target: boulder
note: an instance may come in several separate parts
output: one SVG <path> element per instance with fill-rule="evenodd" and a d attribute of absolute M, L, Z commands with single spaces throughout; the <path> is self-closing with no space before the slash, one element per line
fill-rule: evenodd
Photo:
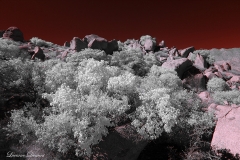
<path fill-rule="evenodd" d="M 34 54 L 33 54 L 31 59 L 34 60 L 36 57 L 42 60 L 42 61 L 45 60 L 45 54 L 44 54 L 42 49 L 38 46 L 36 46 L 33 51 L 34 51 Z"/>
<path fill-rule="evenodd" d="M 76 37 L 74 37 L 72 41 L 71 39 L 70 45 L 70 49 L 74 50 L 78 52 L 82 50 L 83 49 L 87 48 L 88 47 L 86 43 L 81 40 L 80 38 Z"/>
<path fill-rule="evenodd" d="M 211 146 L 215 149 L 229 149 L 232 154 L 240 154 L 240 128 L 240 106 L 234 105 L 230 106 L 222 105 L 218 105 L 215 110 L 216 116 L 218 118 L 217 122 L 213 136 L 211 143 Z"/>
<path fill-rule="evenodd" d="M 232 76 L 232 77 L 229 81 L 232 83 L 240 83 L 240 76 Z"/>
<path fill-rule="evenodd" d="M 155 50 L 156 44 L 156 39 L 151 37 L 152 36 L 146 35 L 145 36 L 141 36 L 140 39 L 139 43 L 142 47 L 143 45 L 143 47 L 146 52 L 153 51 Z"/>
<path fill-rule="evenodd" d="M 3 35 L 5 31 L 4 30 L 0 30 L 0 38 L 4 36 Z"/>
<path fill-rule="evenodd" d="M 215 75 L 219 78 L 223 78 L 223 74 L 222 76 L 221 72 L 214 72 Z"/>
<path fill-rule="evenodd" d="M 226 82 L 226 83 L 230 88 L 235 90 L 239 90 L 240 84 L 240 76 L 233 75 L 235 76 L 231 76 L 233 77 Z"/>
<path fill-rule="evenodd" d="M 179 77 L 182 79 L 184 72 L 186 72 L 190 67 L 191 69 L 192 63 L 189 59 L 185 58 L 180 58 L 182 59 L 171 60 L 163 63 L 162 67 L 167 68 L 173 69 L 177 72 Z"/>
<path fill-rule="evenodd" d="M 160 57 L 169 57 L 169 54 L 165 52 L 161 51 L 157 51 L 159 52 L 155 52 L 155 56 Z"/>
<path fill-rule="evenodd" d="M 63 60 L 64 61 L 69 53 L 68 49 L 67 51 L 66 49 L 61 55 L 60 57 L 62 61 Z"/>
<path fill-rule="evenodd" d="M 2 37 L 6 39 L 10 39 L 15 41 L 19 41 L 23 42 L 24 40 L 23 33 L 20 31 L 21 30 L 16 27 L 9 27 L 4 33 Z"/>
<path fill-rule="evenodd" d="M 187 86 L 186 88 L 190 89 L 196 92 L 205 91 L 206 89 L 207 78 L 201 73 L 197 74 L 196 74 L 186 78 L 184 78 L 182 82 L 183 82 L 183 86 Z"/>
<path fill-rule="evenodd" d="M 138 51 L 145 52 L 144 47 L 137 42 L 139 41 L 132 39 L 133 40 L 128 39 L 125 43 L 124 41 L 125 47 L 126 47 L 128 51 L 133 49 Z"/>
<path fill-rule="evenodd" d="M 169 50 L 169 55 L 174 57 L 178 57 L 179 56 L 179 52 L 178 52 L 177 48 L 173 47 L 173 48 Z"/>
<path fill-rule="evenodd" d="M 180 51 L 180 56 L 186 58 L 188 57 L 190 52 L 194 52 L 195 50 L 194 46 L 193 46 L 186 48 Z"/>
<path fill-rule="evenodd" d="M 107 40 L 97 35 L 93 34 L 89 35 L 86 35 L 83 39 L 83 41 L 87 44 L 89 44 L 92 40 L 97 39 L 99 40 L 97 41 L 107 41 Z"/>
<path fill-rule="evenodd" d="M 103 159 L 126 160 L 136 160 L 140 154 L 143 149 L 145 148 L 148 143 L 148 141 L 141 138 L 137 132 L 128 124 L 125 125 L 117 127 L 114 129 L 109 131 L 109 134 L 105 137 L 103 137 L 103 141 L 100 141 L 99 144 L 95 145 L 93 148 L 93 155 L 89 158 L 92 159 Z"/>
<path fill-rule="evenodd" d="M 215 74 L 211 72 L 205 72 L 204 75 L 205 76 L 209 79 L 216 78 L 217 77 L 216 74 Z"/>
<path fill-rule="evenodd" d="M 70 44 L 67 40 L 64 44 L 65 47 L 70 47 Z"/>
<path fill-rule="evenodd" d="M 108 45 L 108 42 L 105 40 L 100 38 L 100 39 L 97 38 L 92 40 L 88 43 L 88 48 L 97 49 L 102 50 L 106 50 Z"/>
<path fill-rule="evenodd" d="M 162 48 L 166 47 L 165 42 L 163 39 L 159 44 L 160 48 Z"/>
<path fill-rule="evenodd" d="M 204 73 L 211 72 L 213 73 L 219 71 L 213 66 L 211 66 L 205 70 Z"/>
<path fill-rule="evenodd" d="M 208 66 L 206 61 L 198 52 L 197 54 L 194 62 L 194 66 L 201 70 L 205 70 Z"/>
<path fill-rule="evenodd" d="M 114 39 L 114 40 L 109 41 L 107 45 L 107 48 L 105 49 L 105 53 L 108 54 L 112 55 L 113 53 L 113 51 L 118 51 L 119 47 L 118 46 L 118 41 Z"/>

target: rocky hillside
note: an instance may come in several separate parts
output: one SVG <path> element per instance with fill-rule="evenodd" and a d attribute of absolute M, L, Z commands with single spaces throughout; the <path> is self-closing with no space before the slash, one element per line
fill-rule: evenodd
<path fill-rule="evenodd" d="M 163 40 L 158 44 L 156 39 L 149 35 L 142 36 L 137 40 L 133 39 L 129 39 L 124 42 L 113 40 L 109 41 L 104 38 L 94 34 L 88 35 L 82 38 L 75 37 L 69 42 L 67 41 L 61 46 L 43 40 L 35 37 L 29 40 L 25 40 L 22 31 L 16 27 L 11 27 L 6 30 L 0 32 L 0 60 L 9 60 L 11 57 L 35 60 L 46 61 L 53 59 L 58 59 L 65 62 L 74 55 L 81 53 L 90 49 L 96 50 L 95 54 L 105 54 L 105 59 L 110 64 L 114 64 L 115 59 L 111 58 L 111 56 L 122 51 L 130 51 L 140 54 L 140 57 L 150 64 L 156 64 L 163 68 L 175 70 L 182 83 L 181 84 L 183 88 L 189 91 L 193 91 L 199 98 L 204 106 L 203 110 L 206 112 L 213 111 L 216 119 L 216 126 L 212 134 L 211 145 L 213 149 L 228 149 L 233 154 L 240 154 L 240 82 L 240 48 L 225 49 L 197 50 L 192 46 L 183 49 L 179 49 L 175 47 L 168 48 Z M 7 112 L 13 109 L 18 109 L 24 106 L 26 102 L 32 101 L 27 95 L 19 94 L 12 91 L 7 92 L 1 87 L 1 100 L 1 120 L 9 116 Z M 100 147 L 104 148 L 106 151 L 112 147 L 107 146 L 111 141 L 119 139 L 119 134 L 122 135 L 126 134 L 124 128 L 116 127 L 112 134 L 105 139 L 105 142 L 100 143 Z M 112 150 L 109 155 L 118 157 L 117 159 L 121 159 L 121 156 L 126 158 L 132 156 L 134 151 L 126 148 L 121 155 L 119 150 Z M 142 141 L 138 147 L 122 136 L 122 142 L 129 145 L 129 147 L 137 147 L 136 152 L 140 153 L 147 144 L 145 141 Z M 147 75 L 147 70 L 141 70 L 141 65 L 133 64 L 131 70 L 134 74 L 143 77 Z M 41 100 L 42 105 L 49 106 L 49 102 L 45 100 Z M 16 51 L 10 55 L 5 51 L 8 49 Z M 139 158 L 144 157 L 143 152 Z M 129 128 L 129 125 L 124 126 Z"/>

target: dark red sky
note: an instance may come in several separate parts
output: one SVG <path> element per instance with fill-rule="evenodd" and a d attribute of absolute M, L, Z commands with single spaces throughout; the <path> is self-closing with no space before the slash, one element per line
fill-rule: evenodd
<path fill-rule="evenodd" d="M 190 46 L 194 46 L 198 49 L 203 48 L 207 49 L 216 48 L 232 48 L 236 47 L 240 48 L 240 0 L 232 0 L 228 1 L 224 0 L 168 0 L 163 1 L 159 0 L 80 0 L 0 0 L 0 29 L 4 30 L 11 26 L 17 26 L 24 34 L 24 38 L 28 40 L 33 37 L 37 37 L 61 45 L 66 41 L 70 41 L 74 37 L 82 38 L 86 35 L 92 34 L 96 34 L 109 40 L 115 39 L 123 42 L 129 39 L 138 39 L 143 35 L 150 35 L 157 38 L 157 42 L 165 40 L 167 47 L 175 46 L 179 49 L 185 48 Z"/>

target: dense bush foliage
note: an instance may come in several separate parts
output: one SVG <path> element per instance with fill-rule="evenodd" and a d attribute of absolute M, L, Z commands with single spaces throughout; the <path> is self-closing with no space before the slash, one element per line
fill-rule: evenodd
<path fill-rule="evenodd" d="M 19 46 L 21 42 L 16 42 L 11 40 L 5 39 L 0 38 L 0 59 L 3 60 L 7 60 L 17 58 L 21 58 L 25 59 L 30 56 L 29 55 L 26 51 L 22 50 L 19 49 Z"/>
<path fill-rule="evenodd" d="M 31 42 L 37 46 L 41 47 L 45 46 L 43 47 L 48 47 L 53 45 L 53 43 L 49 42 L 47 42 L 37 37 L 32 37 L 30 40 Z"/>
<path fill-rule="evenodd" d="M 130 118 L 132 124 L 138 133 L 142 135 L 144 138 L 152 140 L 157 138 L 165 132 L 170 134 L 177 127 L 184 129 L 199 128 L 203 130 L 214 126 L 213 117 L 211 113 L 206 113 L 201 110 L 201 103 L 194 93 L 183 90 L 181 81 L 174 70 L 165 69 L 160 66 L 154 55 L 145 55 L 136 51 L 125 51 L 116 52 L 111 56 L 107 56 L 104 51 L 90 49 L 86 49 L 82 51 L 74 54 L 69 54 L 65 62 L 57 60 L 39 61 L 30 61 L 19 59 L 4 61 L 0 70 L 3 75 L 3 87 L 10 86 L 16 86 L 18 89 L 21 85 L 26 84 L 23 88 L 29 87 L 35 94 L 35 101 L 30 103 L 26 103 L 25 107 L 19 110 L 13 110 L 11 116 L 11 122 L 7 127 L 10 134 L 15 135 L 17 134 L 22 136 L 22 142 L 33 139 L 54 151 L 64 154 L 73 149 L 77 156 L 90 155 L 92 147 L 100 142 L 103 136 L 108 135 L 108 127 L 114 127 L 118 125 L 116 118 L 121 117 Z M 43 108 L 39 103 L 40 98 L 46 98 L 50 103 L 50 107 Z M 133 101 L 138 101 L 135 103 L 130 103 Z"/>
<path fill-rule="evenodd" d="M 224 104 L 222 105 L 226 104 L 223 102 L 226 101 L 230 104 L 235 104 L 239 105 L 240 103 L 240 91 L 236 90 L 232 90 L 230 91 L 218 91 L 213 94 L 213 98 L 215 102 L 219 104 Z"/>
<path fill-rule="evenodd" d="M 221 78 L 213 78 L 209 80 L 207 84 L 207 88 L 210 92 L 221 91 L 225 91 L 227 89 L 227 85 L 225 81 Z"/>

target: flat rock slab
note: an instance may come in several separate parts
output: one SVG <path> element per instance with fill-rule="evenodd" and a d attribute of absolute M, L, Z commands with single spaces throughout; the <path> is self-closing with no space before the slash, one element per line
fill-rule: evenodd
<path fill-rule="evenodd" d="M 216 112 L 215 112 L 218 119 L 215 130 L 213 136 L 212 140 L 211 145 L 212 146 L 217 149 L 230 149 L 230 152 L 233 154 L 240 154 L 240 107 L 235 105 L 236 106 L 229 106 L 219 105 L 215 108 L 216 110 Z"/>

